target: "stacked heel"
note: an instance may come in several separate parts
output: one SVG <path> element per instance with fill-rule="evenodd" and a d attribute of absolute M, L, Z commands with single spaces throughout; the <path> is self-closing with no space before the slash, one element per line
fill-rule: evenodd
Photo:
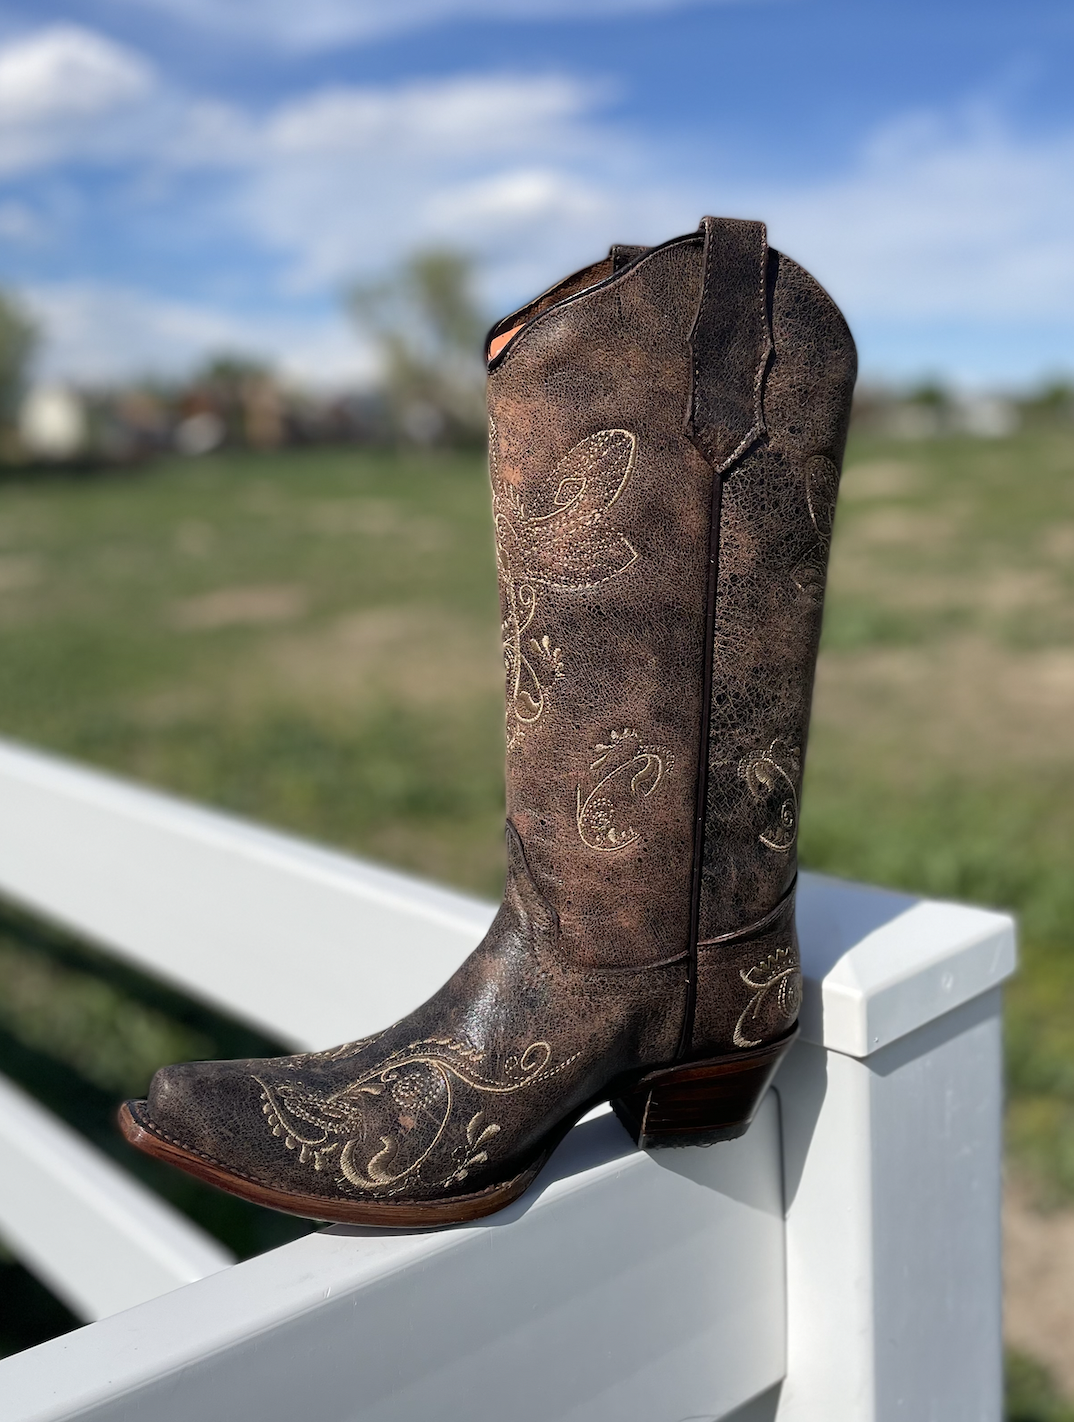
<path fill-rule="evenodd" d="M 611 1101 L 617 1117 L 642 1149 L 704 1145 L 735 1139 L 746 1132 L 781 1061 L 797 1036 L 797 1026 L 775 1041 L 727 1055 L 684 1063 L 648 1073 Z"/>

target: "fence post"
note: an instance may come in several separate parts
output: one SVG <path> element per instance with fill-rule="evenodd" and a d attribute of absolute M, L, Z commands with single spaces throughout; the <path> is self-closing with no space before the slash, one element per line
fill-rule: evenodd
<path fill-rule="evenodd" d="M 960 906 L 933 903 L 812 879 L 805 885 L 799 919 L 809 985 L 803 1034 L 776 1078 L 782 1105 L 788 1271 L 788 1375 L 781 1387 L 756 1408 L 756 1416 L 793 1422 L 998 1422 L 1002 1415 L 1000 1211 L 1002 1068 L 1000 983 L 1015 966 L 1014 929 L 1009 917 Z"/>

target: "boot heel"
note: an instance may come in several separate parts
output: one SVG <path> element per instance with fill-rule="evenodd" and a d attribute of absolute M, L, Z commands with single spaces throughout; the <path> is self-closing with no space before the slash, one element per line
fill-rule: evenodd
<path fill-rule="evenodd" d="M 612 1101 L 617 1117 L 642 1149 L 708 1144 L 734 1139 L 745 1133 L 780 1062 L 797 1034 L 797 1025 L 776 1041 L 733 1054 L 679 1065 L 650 1072 Z"/>

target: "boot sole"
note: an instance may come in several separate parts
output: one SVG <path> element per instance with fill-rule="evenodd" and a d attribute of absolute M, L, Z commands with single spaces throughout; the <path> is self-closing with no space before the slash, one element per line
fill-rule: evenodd
<path fill-rule="evenodd" d="M 159 1133 L 139 1109 L 146 1103 L 130 1101 L 119 1108 L 118 1122 L 125 1139 L 137 1149 L 250 1202 L 313 1220 L 380 1228 L 417 1229 L 470 1222 L 503 1209 L 527 1190 L 573 1125 L 594 1106 L 609 1098 L 618 1118 L 641 1149 L 708 1145 L 741 1137 L 748 1128 L 780 1062 L 797 1034 L 797 1025 L 781 1038 L 759 1047 L 645 1073 L 628 1084 L 617 1083 L 571 1113 L 546 1136 L 536 1157 L 513 1177 L 476 1192 L 425 1201 L 331 1201 L 319 1196 L 276 1190 L 245 1177 Z"/>
<path fill-rule="evenodd" d="M 277 1190 L 244 1177 L 214 1161 L 159 1134 L 150 1122 L 137 1114 L 142 1102 L 125 1102 L 118 1111 L 118 1123 L 124 1137 L 133 1147 L 249 1202 L 316 1221 L 386 1228 L 410 1229 L 431 1228 L 472 1221 L 502 1209 L 523 1194 L 542 1169 L 556 1146 L 577 1119 L 577 1114 L 543 1148 L 531 1165 L 510 1179 L 474 1193 L 449 1196 L 441 1200 L 398 1202 L 379 1202 L 355 1200 L 330 1201 L 320 1196 Z"/>

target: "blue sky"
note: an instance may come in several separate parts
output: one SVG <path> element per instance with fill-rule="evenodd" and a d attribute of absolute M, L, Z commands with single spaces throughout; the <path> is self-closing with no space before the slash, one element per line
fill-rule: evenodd
<path fill-rule="evenodd" d="M 935 374 L 966 384 L 1021 384 L 1074 366 L 1074 6 L 1049 0 L 916 0 L 890 5 L 833 0 L 273 0 L 37 0 L 0 7 L 0 282 L 23 293 L 47 333 L 42 372 L 96 381 L 143 370 L 180 372 L 208 351 L 243 350 L 268 355 L 301 380 L 333 383 L 361 377 L 370 359 L 340 312 L 340 293 L 350 280 L 382 271 L 411 247 L 448 242 L 476 255 L 489 314 L 498 314 L 618 241 L 657 241 L 693 226 L 704 211 L 765 218 L 772 242 L 806 264 L 830 289 L 852 320 L 866 376 L 900 380 Z"/>

